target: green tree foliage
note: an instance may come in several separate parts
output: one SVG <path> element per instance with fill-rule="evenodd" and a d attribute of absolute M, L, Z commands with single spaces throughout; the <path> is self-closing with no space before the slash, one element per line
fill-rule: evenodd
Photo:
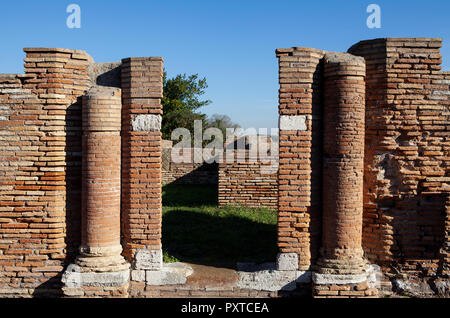
<path fill-rule="evenodd" d="M 229 116 L 225 115 L 217 114 L 215 114 L 205 120 L 206 124 L 206 128 L 211 127 L 217 128 L 221 130 L 222 132 L 223 138 L 222 142 L 226 142 L 226 129 L 229 128 L 240 128 L 240 126 L 232 121 Z"/>
<path fill-rule="evenodd" d="M 193 138 L 194 134 L 194 120 L 201 120 L 203 129 L 204 130 L 211 127 L 219 128 L 222 132 L 225 139 L 226 135 L 226 128 L 239 128 L 240 126 L 232 122 L 230 118 L 226 115 L 215 114 L 208 118 L 207 116 L 199 111 L 200 108 L 211 103 L 211 100 L 202 100 L 200 99 L 208 86 L 205 78 L 199 78 L 198 74 L 188 76 L 185 74 L 180 74 L 168 80 L 166 72 L 164 72 L 164 92 L 162 102 L 163 107 L 162 128 L 162 135 L 163 139 L 171 140 L 171 134 L 174 129 L 183 127 L 190 131 Z M 203 141 L 205 146 L 209 141 Z"/>
<path fill-rule="evenodd" d="M 194 120 L 202 120 L 205 124 L 206 115 L 198 112 L 198 109 L 211 103 L 211 100 L 200 100 L 201 95 L 203 95 L 208 86 L 205 78 L 199 78 L 198 74 L 188 76 L 185 74 L 180 74 L 173 78 L 168 79 L 164 71 L 164 92 L 162 100 L 163 109 L 162 126 L 162 135 L 164 139 L 171 139 L 171 134 L 174 129 L 181 127 L 187 128 L 193 137 L 194 127 Z"/>

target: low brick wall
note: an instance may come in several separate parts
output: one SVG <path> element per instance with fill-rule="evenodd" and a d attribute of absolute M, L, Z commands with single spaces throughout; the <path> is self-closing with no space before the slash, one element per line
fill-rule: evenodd
<path fill-rule="evenodd" d="M 196 185 L 209 185 L 218 186 L 218 202 L 219 206 L 237 206 L 260 207 L 276 208 L 278 188 L 276 171 L 277 167 L 271 170 L 271 162 L 263 163 L 257 158 L 253 161 L 237 162 L 237 160 L 231 163 L 208 163 L 204 162 L 200 163 L 194 163 L 194 153 L 203 150 L 194 148 L 190 149 L 190 158 L 186 158 L 188 162 L 173 162 L 171 155 L 172 148 L 170 144 L 165 141 L 162 153 L 162 176 L 163 184 Z M 245 150 L 245 156 L 248 157 L 249 151 Z M 236 150 L 235 159 L 237 155 Z"/>
<path fill-rule="evenodd" d="M 237 206 L 260 207 L 276 208 L 277 204 L 278 186 L 276 169 L 272 169 L 271 162 L 264 163 L 257 159 L 253 161 L 247 160 L 244 162 L 234 162 L 230 163 L 226 162 L 219 164 L 218 201 L 219 206 Z M 250 152 L 246 151 L 246 157 L 248 158 Z"/>
<path fill-rule="evenodd" d="M 175 184 L 192 185 L 217 185 L 218 181 L 218 163 L 212 163 L 209 164 L 205 162 L 201 163 L 194 163 L 193 157 L 195 151 L 202 151 L 202 149 L 191 149 L 191 156 L 189 162 L 173 162 L 172 157 L 171 159 L 172 146 L 166 142 L 162 150 L 162 179 L 163 185 L 171 183 Z"/>

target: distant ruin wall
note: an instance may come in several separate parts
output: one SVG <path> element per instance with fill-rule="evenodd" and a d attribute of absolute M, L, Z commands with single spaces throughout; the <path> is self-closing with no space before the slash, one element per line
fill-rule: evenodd
<path fill-rule="evenodd" d="M 190 157 L 185 159 L 189 162 L 174 162 L 171 157 L 172 149 L 172 145 L 166 141 L 162 151 L 162 175 L 163 185 L 167 184 L 190 185 L 218 185 L 218 163 L 208 163 L 204 162 L 200 163 L 194 163 L 194 152 L 202 152 L 201 148 L 196 149 L 194 148 L 191 149 Z"/>
<path fill-rule="evenodd" d="M 249 154 L 249 151 L 245 151 L 246 160 L 242 162 L 237 160 L 233 162 L 224 162 L 219 164 L 218 200 L 219 207 L 228 206 L 264 207 L 275 209 L 277 205 L 278 186 L 277 181 L 277 168 L 273 168 L 270 162 L 263 162 L 256 157 L 252 158 Z"/>
<path fill-rule="evenodd" d="M 276 167 L 272 169 L 273 162 L 262 162 L 258 156 L 255 156 L 254 160 L 250 161 L 246 159 L 242 162 L 237 160 L 219 163 L 215 162 L 209 163 L 205 162 L 199 163 L 194 163 L 194 153 L 202 153 L 203 149 L 199 148 L 192 148 L 183 155 L 183 162 L 174 162 L 171 155 L 172 151 L 172 144 L 165 141 L 162 153 L 162 176 L 163 184 L 192 185 L 205 185 L 216 186 L 218 189 L 218 203 L 220 207 L 229 206 L 238 206 L 276 208 L 277 204 L 277 195 L 278 189 Z M 247 159 L 249 150 L 244 150 Z"/>

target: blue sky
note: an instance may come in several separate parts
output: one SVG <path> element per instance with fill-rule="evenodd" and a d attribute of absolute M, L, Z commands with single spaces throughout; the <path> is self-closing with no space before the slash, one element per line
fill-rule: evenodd
<path fill-rule="evenodd" d="M 345 51 L 353 44 L 361 40 L 382 37 L 441 37 L 444 41 L 442 50 L 444 70 L 450 70 L 450 0 L 426 1 L 407 0 L 385 1 L 376 0 L 366 1 L 339 0 L 332 1 L 250 0 L 132 1 L 115 0 L 27 1 L 14 0 L 0 2 L 0 32 L 2 43 L 0 54 L 0 73 L 23 73 L 23 47 L 37 46 L 44 47 L 60 47 L 86 50 L 97 62 L 118 61 L 125 57 L 136 56 L 162 56 L 169 76 L 184 73 L 206 76 L 209 86 L 205 97 L 213 102 L 201 110 L 210 115 L 216 113 L 225 114 L 244 127 L 277 127 L 277 96 L 278 86 L 277 61 L 274 52 L 276 48 L 297 46 L 312 47 L 326 50 Z M 81 6 L 82 29 L 70 29 L 66 27 L 66 7 L 72 3 Z M 366 8 L 373 2 L 381 7 L 381 29 L 369 29 L 366 25 Z"/>

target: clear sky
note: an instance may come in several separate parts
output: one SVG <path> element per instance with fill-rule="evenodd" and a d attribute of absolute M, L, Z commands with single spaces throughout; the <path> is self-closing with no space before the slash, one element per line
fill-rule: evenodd
<path fill-rule="evenodd" d="M 450 0 L 394 0 L 386 1 L 376 0 L 366 1 L 346 0 L 322 1 L 278 0 L 274 1 L 254 0 L 168 0 L 162 1 L 84 0 L 24 1 L 0 1 L 0 31 L 2 46 L 0 53 L 0 73 L 23 73 L 23 47 L 57 47 L 86 50 L 97 62 L 120 61 L 123 57 L 138 56 L 162 56 L 169 76 L 183 73 L 205 75 L 209 85 L 206 96 L 212 103 L 201 110 L 209 115 L 217 113 L 230 115 L 231 119 L 244 127 L 277 127 L 277 103 L 278 79 L 275 49 L 282 47 L 303 46 L 335 51 L 345 51 L 353 44 L 361 40 L 383 37 L 440 37 L 444 40 L 442 49 L 444 70 L 450 70 Z M 81 29 L 69 29 L 66 25 L 66 8 L 71 2 L 81 6 Z M 368 14 L 365 8 L 373 2 L 381 7 L 381 29 L 370 29 L 365 25 Z"/>

